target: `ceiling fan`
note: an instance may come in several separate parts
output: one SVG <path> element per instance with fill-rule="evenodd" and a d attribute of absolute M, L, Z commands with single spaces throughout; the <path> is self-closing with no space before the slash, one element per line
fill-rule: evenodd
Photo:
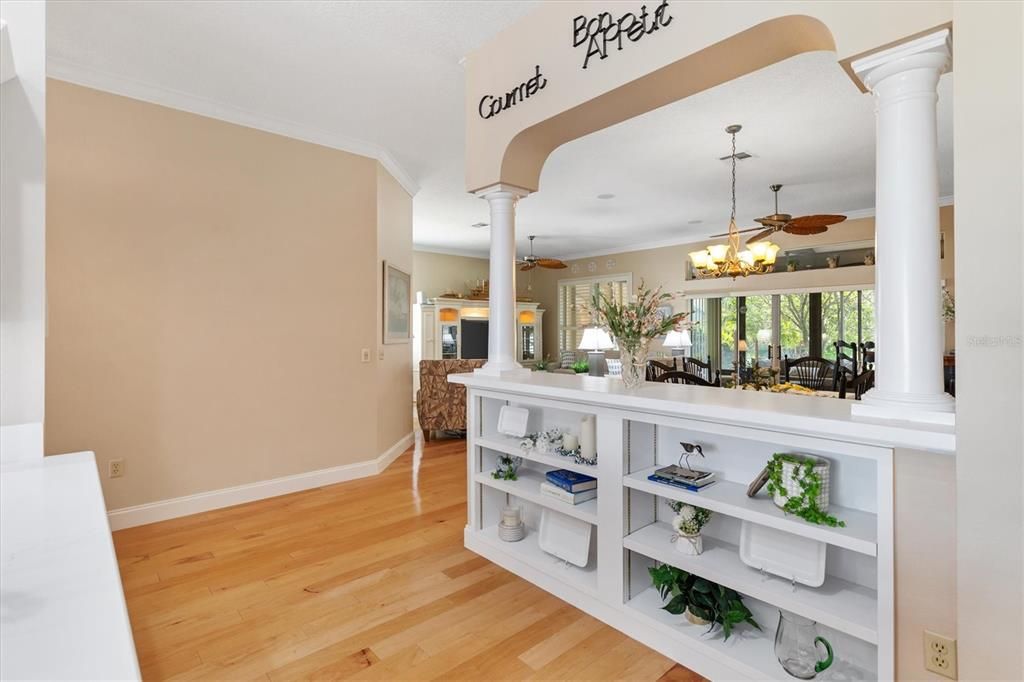
<path fill-rule="evenodd" d="M 794 217 L 789 214 L 779 213 L 778 204 L 778 193 L 783 185 L 779 184 L 774 184 L 769 186 L 775 195 L 775 212 L 771 215 L 756 219 L 762 226 L 739 230 L 740 233 L 751 232 L 761 230 L 758 234 L 747 239 L 747 243 L 757 242 L 765 239 L 775 232 L 781 231 L 792 234 L 803 235 L 810 235 L 823 233 L 832 225 L 840 223 L 846 220 L 846 215 L 820 214 Z M 717 237 L 726 235 L 713 235 Z"/>
<path fill-rule="evenodd" d="M 517 260 L 516 264 L 520 266 L 520 271 L 528 271 L 538 267 L 553 269 L 563 269 L 568 267 L 563 261 L 558 259 L 535 257 L 533 250 L 533 243 L 536 235 L 529 236 L 530 244 L 530 254 L 521 260 Z"/>

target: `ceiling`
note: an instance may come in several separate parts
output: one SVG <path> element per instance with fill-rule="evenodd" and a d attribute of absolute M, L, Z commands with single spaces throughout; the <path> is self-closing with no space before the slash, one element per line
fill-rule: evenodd
<path fill-rule="evenodd" d="M 536 2 L 185 2 L 139 1 L 50 3 L 48 7 L 48 69 L 57 77 L 379 157 L 407 186 L 419 189 L 414 201 L 414 241 L 419 248 L 485 256 L 489 230 L 471 225 L 488 220 L 486 202 L 464 193 L 463 73 L 458 60 L 533 8 Z M 742 228 L 773 209 L 769 183 L 783 183 L 779 209 L 790 214 L 868 212 L 874 205 L 874 115 L 872 98 L 859 92 L 829 53 L 811 53 L 794 58 L 560 147 L 544 165 L 539 192 L 519 202 L 517 235 L 523 252 L 530 234 L 537 234 L 537 254 L 564 258 L 700 239 L 726 229 L 729 215 L 729 165 L 717 159 L 730 153 L 726 124 L 744 124 L 736 146 L 754 156 L 738 164 L 738 219 Z M 939 81 L 940 195 L 952 196 L 952 74 Z"/>

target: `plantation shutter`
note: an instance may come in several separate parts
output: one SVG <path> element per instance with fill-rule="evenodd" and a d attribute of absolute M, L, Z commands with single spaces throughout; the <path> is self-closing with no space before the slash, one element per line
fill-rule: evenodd
<path fill-rule="evenodd" d="M 576 350 L 582 338 L 583 330 L 594 322 L 590 309 L 594 293 L 599 290 L 608 298 L 618 303 L 623 301 L 632 293 L 632 278 L 631 273 L 602 278 L 590 278 L 560 281 L 558 288 L 558 306 L 559 350 Z"/>

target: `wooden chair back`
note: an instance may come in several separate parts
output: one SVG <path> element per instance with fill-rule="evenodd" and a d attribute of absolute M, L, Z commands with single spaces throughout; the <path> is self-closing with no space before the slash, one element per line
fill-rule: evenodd
<path fill-rule="evenodd" d="M 661 373 L 654 381 L 659 382 L 703 386 L 715 387 L 719 386 L 720 378 L 716 376 L 716 382 L 707 381 L 703 377 L 684 371 L 673 370 Z"/>
<path fill-rule="evenodd" d="M 691 374 L 699 376 L 710 382 L 713 375 L 710 356 L 708 356 L 706 363 L 692 357 L 683 357 L 677 358 L 678 369 Z"/>
<path fill-rule="evenodd" d="M 794 360 L 785 355 L 782 365 L 784 382 L 797 384 L 815 390 L 827 390 L 832 384 L 833 362 L 821 357 L 805 356 Z"/>
<path fill-rule="evenodd" d="M 675 362 L 673 358 L 673 364 L 670 365 L 656 360 L 648 360 L 645 377 L 647 381 L 659 381 L 658 377 L 664 373 L 674 371 L 676 370 Z"/>

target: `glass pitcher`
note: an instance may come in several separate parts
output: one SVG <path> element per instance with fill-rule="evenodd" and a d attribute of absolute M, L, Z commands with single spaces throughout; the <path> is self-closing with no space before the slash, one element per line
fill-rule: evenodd
<path fill-rule="evenodd" d="M 779 662 L 788 674 L 801 679 L 812 679 L 833 664 L 833 651 L 831 645 L 825 638 L 818 635 L 815 621 L 793 614 L 781 611 L 775 639 L 775 654 Z M 824 658 L 819 658 L 818 644 L 823 645 L 826 654 Z"/>

